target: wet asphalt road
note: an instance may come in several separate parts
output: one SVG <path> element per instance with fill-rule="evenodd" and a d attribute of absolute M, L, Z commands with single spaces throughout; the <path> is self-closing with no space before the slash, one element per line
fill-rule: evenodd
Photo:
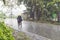
<path fill-rule="evenodd" d="M 39 31 L 35 31 L 38 30 L 36 29 L 37 27 L 36 27 L 37 25 L 34 25 L 33 22 L 30 22 L 30 21 L 22 21 L 22 28 L 21 31 L 25 32 L 27 36 L 28 35 L 32 40 L 51 40 L 45 37 L 43 37 L 34 33 Z M 16 19 L 5 19 L 5 24 L 6 24 L 12 28 L 16 30 L 21 30 L 18 28 L 17 20 Z M 36 29 L 36 30 L 35 30 Z"/>

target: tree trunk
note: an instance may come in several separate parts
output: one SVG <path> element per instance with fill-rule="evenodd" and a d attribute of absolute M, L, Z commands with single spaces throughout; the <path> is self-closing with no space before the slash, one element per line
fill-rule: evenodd
<path fill-rule="evenodd" d="M 58 12 L 58 22 L 60 22 L 60 12 Z"/>

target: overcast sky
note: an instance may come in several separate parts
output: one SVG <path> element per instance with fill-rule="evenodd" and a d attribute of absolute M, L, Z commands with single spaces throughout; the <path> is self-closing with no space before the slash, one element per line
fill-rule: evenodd
<path fill-rule="evenodd" d="M 3 2 L 1 0 L 0 3 L 0 11 L 1 11 L 7 15 L 8 17 L 10 13 L 11 15 L 11 11 L 13 15 L 17 15 L 16 16 L 21 14 L 21 12 L 22 14 L 25 9 L 26 11 L 26 8 L 24 4 L 23 3 L 19 6 L 16 5 L 16 4 L 12 7 L 4 6 Z M 12 8 L 12 9 L 11 10 L 11 8 Z"/>

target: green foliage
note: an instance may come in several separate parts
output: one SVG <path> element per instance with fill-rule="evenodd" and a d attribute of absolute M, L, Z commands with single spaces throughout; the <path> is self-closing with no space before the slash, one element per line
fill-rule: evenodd
<path fill-rule="evenodd" d="M 12 30 L 11 30 L 2 22 L 0 22 L 0 40 L 14 40 L 14 37 L 12 35 Z"/>
<path fill-rule="evenodd" d="M 57 18 L 57 14 L 54 12 L 52 12 L 52 18 Z"/>
<path fill-rule="evenodd" d="M 6 17 L 5 12 L 4 14 L 1 10 L 0 13 L 0 18 L 5 18 Z"/>

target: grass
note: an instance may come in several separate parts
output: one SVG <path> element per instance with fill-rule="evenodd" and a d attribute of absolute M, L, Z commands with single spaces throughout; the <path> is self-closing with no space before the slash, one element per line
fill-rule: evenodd
<path fill-rule="evenodd" d="M 16 40 L 30 40 L 30 38 L 23 32 L 14 32 L 15 36 L 14 35 L 15 39 Z"/>

